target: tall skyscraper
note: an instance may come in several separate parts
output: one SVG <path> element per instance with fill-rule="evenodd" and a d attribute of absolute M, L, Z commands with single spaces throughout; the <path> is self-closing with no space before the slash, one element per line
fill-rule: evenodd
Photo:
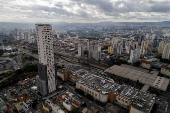
<path fill-rule="evenodd" d="M 114 47 L 113 46 L 109 46 L 108 49 L 108 53 L 113 54 L 114 54 Z"/>
<path fill-rule="evenodd" d="M 166 41 L 162 41 L 159 43 L 158 52 L 159 54 L 163 54 L 164 48 L 166 44 Z"/>
<path fill-rule="evenodd" d="M 139 61 L 140 57 L 140 49 L 138 48 L 139 49 L 131 50 L 130 56 L 130 60 L 128 62 L 133 64 L 134 63 Z"/>
<path fill-rule="evenodd" d="M 39 59 L 38 70 L 39 78 L 37 80 L 37 90 L 40 94 L 44 96 L 55 91 L 57 87 L 57 71 L 56 67 L 57 67 L 54 61 L 53 44 L 52 30 L 52 26 L 48 24 L 36 24 L 37 39 L 38 53 Z"/>
<path fill-rule="evenodd" d="M 87 45 L 88 54 L 88 58 L 91 58 L 92 56 L 92 41 L 88 40 Z"/>
<path fill-rule="evenodd" d="M 116 49 L 116 53 L 120 55 L 121 55 L 123 51 L 123 47 L 121 43 L 117 43 Z"/>
<path fill-rule="evenodd" d="M 24 38 L 27 43 L 29 39 L 29 37 L 30 37 L 28 32 L 24 32 Z"/>
<path fill-rule="evenodd" d="M 99 61 L 97 60 L 101 59 L 101 46 L 99 45 L 95 45 L 93 51 L 92 50 L 93 55 L 92 53 L 93 56 L 92 56 L 95 60 Z"/>
<path fill-rule="evenodd" d="M 163 51 L 162 58 L 164 59 L 168 59 L 169 61 L 170 57 L 170 44 L 168 43 L 166 44 L 165 45 Z"/>
<path fill-rule="evenodd" d="M 141 44 L 141 48 L 140 53 L 142 55 L 152 54 L 153 46 L 154 45 L 147 40 L 143 40 Z"/>
<path fill-rule="evenodd" d="M 78 55 L 79 57 L 84 56 L 84 46 L 83 45 L 79 45 L 78 48 Z"/>

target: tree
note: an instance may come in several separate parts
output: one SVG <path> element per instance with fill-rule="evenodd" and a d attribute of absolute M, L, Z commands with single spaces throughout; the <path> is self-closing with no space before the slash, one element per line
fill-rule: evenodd
<path fill-rule="evenodd" d="M 32 104 L 32 108 L 35 109 L 36 108 L 38 99 L 35 99 Z"/>
<path fill-rule="evenodd" d="M 0 56 L 3 55 L 4 51 L 2 50 L 0 50 Z"/>
<path fill-rule="evenodd" d="M 81 105 L 84 107 L 86 107 L 86 103 L 85 103 Z"/>
<path fill-rule="evenodd" d="M 71 113 L 78 113 L 80 112 L 76 109 L 75 109 L 70 112 Z"/>
<path fill-rule="evenodd" d="M 139 80 L 137 80 L 136 85 L 137 87 L 139 84 Z"/>
<path fill-rule="evenodd" d="M 127 80 L 127 84 L 129 84 L 129 77 Z"/>

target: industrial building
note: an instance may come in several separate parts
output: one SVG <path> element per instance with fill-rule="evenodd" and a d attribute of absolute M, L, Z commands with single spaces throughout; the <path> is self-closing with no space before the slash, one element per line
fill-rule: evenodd
<path fill-rule="evenodd" d="M 157 76 L 159 72 L 157 71 L 151 71 L 151 72 L 148 70 L 132 66 L 123 64 L 121 66 L 115 65 L 105 70 L 105 72 L 107 72 L 121 77 L 129 79 L 133 81 L 135 81 L 139 80 L 140 83 L 147 85 L 160 90 L 165 91 L 166 91 L 167 88 L 169 83 L 169 79 L 162 77 Z"/>
<path fill-rule="evenodd" d="M 78 80 L 76 83 L 76 88 L 83 90 L 85 93 L 86 94 L 90 94 L 94 99 L 106 103 L 109 99 L 111 102 L 115 102 L 124 106 L 128 109 L 129 109 L 129 113 L 150 113 L 151 110 L 153 105 L 155 102 L 155 97 L 152 95 L 145 92 L 142 92 L 132 87 L 128 87 L 127 85 L 120 85 L 116 83 L 111 79 L 107 78 L 103 78 L 99 76 L 95 75 L 84 74 L 80 76 L 79 76 Z"/>

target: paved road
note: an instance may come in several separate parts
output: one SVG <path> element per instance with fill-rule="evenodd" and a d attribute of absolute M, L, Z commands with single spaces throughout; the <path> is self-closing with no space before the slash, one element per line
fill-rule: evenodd
<path fill-rule="evenodd" d="M 104 109 L 96 104 L 97 103 L 92 102 L 88 99 L 85 97 L 82 98 L 82 99 L 85 103 L 90 104 L 94 107 L 98 109 L 100 113 L 106 113 L 108 112 L 104 111 Z M 66 86 L 70 92 L 77 96 L 77 93 L 69 86 L 65 84 L 65 88 Z"/>

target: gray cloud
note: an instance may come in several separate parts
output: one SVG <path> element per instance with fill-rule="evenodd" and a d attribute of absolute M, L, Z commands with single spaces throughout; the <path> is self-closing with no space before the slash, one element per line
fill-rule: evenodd
<path fill-rule="evenodd" d="M 170 11 L 170 2 L 167 0 L 167 3 L 166 1 L 160 2 L 152 0 L 119 0 L 115 1 L 105 0 L 69 0 L 69 2 L 65 2 L 61 1 L 56 3 L 55 0 L 42 0 L 47 2 L 53 6 L 38 4 L 23 5 L 11 4 L 9 3 L 13 1 L 8 1 L 2 0 L 4 1 L 0 1 L 0 5 L 1 7 L 2 5 L 0 14 L 4 17 L 8 17 L 10 15 L 15 17 L 16 13 L 18 17 L 20 15 L 22 16 L 20 17 L 34 18 L 55 19 L 61 19 L 64 21 L 69 21 L 73 20 L 76 21 L 85 20 L 94 21 L 98 20 L 102 21 L 113 20 L 132 20 L 166 20 L 170 19 L 170 17 L 164 15 L 169 15 Z M 0 21 L 4 20 L 0 17 Z"/>

